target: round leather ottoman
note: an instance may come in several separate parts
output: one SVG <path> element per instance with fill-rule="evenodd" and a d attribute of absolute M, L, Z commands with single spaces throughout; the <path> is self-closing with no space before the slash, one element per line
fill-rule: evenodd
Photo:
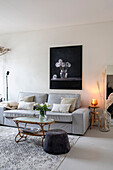
<path fill-rule="evenodd" d="M 65 153 L 69 152 L 70 148 L 70 144 L 68 139 L 67 132 L 63 131 L 65 130 L 56 129 L 52 129 L 54 130 L 50 130 L 46 133 L 44 145 L 44 151 L 51 154 L 65 154 Z"/>

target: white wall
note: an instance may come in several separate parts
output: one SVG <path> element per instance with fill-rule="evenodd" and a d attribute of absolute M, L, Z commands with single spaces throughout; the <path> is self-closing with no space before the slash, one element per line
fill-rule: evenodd
<path fill-rule="evenodd" d="M 44 92 L 60 92 L 77 93 L 81 93 L 82 101 L 82 105 L 85 106 L 89 105 L 91 98 L 95 98 L 99 99 L 97 84 L 96 84 L 98 79 L 102 88 L 102 73 L 106 65 L 113 65 L 113 22 L 105 22 L 107 23 L 102 23 L 86 25 L 74 26 L 58 28 L 37 31 L 31 32 L 15 33 L 11 34 L 0 35 L 0 45 L 11 48 L 12 51 L 8 53 L 0 59 L 0 62 L 4 57 L 4 64 L 3 62 L 4 67 L 3 71 L 4 73 L 3 78 L 5 78 L 5 73 L 8 69 L 10 71 L 9 80 L 9 98 L 16 100 L 18 95 L 19 91 Z M 83 45 L 83 90 L 79 91 L 75 90 L 49 90 L 49 51 L 50 47 L 57 46 L 66 46 L 69 45 Z M 1 89 L 5 89 L 5 81 L 1 85 Z"/>

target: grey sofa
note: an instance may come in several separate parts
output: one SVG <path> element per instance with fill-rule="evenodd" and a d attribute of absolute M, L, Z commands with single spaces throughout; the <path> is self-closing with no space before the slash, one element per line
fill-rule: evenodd
<path fill-rule="evenodd" d="M 74 112 L 70 113 L 62 113 L 47 111 L 47 116 L 48 118 L 52 118 L 55 120 L 55 124 L 52 124 L 51 127 L 52 129 L 56 128 L 65 130 L 68 133 L 73 134 L 77 134 L 84 135 L 84 134 L 89 126 L 89 109 L 80 107 L 80 94 L 73 94 L 55 93 L 46 94 L 44 93 L 36 93 L 20 92 L 19 95 L 18 100 L 20 97 L 27 96 L 35 96 L 34 101 L 39 104 L 47 102 L 51 105 L 50 108 L 51 109 L 53 104 L 60 104 L 61 100 L 61 97 L 69 98 L 77 98 L 76 109 Z M 39 115 L 39 111 L 32 110 L 34 111 L 28 110 L 7 110 L 3 107 L 0 107 L 0 124 L 11 126 L 16 126 L 13 120 L 14 117 L 23 116 L 33 116 L 34 114 L 37 116 Z M 33 126 L 34 125 L 30 125 L 29 123 L 29 126 Z M 23 126 L 23 124 L 20 125 Z"/>

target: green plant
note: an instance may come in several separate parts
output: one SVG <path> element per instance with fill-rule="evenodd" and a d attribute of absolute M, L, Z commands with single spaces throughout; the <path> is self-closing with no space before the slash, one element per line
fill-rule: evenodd
<path fill-rule="evenodd" d="M 40 104 L 36 103 L 35 106 L 35 110 L 39 110 L 40 111 L 40 115 L 44 117 L 44 116 L 46 113 L 46 111 L 50 111 L 51 110 L 47 107 L 51 106 L 47 103 L 43 104 L 43 103 Z"/>

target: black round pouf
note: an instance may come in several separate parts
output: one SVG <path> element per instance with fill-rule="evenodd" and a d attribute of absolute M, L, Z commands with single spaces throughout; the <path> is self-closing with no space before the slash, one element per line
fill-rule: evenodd
<path fill-rule="evenodd" d="M 51 154 L 65 154 L 65 153 L 69 152 L 70 148 L 70 144 L 68 139 L 67 132 L 63 131 L 65 130 L 56 129 L 52 129 L 54 130 L 50 130 L 46 133 L 44 145 L 44 151 Z"/>

